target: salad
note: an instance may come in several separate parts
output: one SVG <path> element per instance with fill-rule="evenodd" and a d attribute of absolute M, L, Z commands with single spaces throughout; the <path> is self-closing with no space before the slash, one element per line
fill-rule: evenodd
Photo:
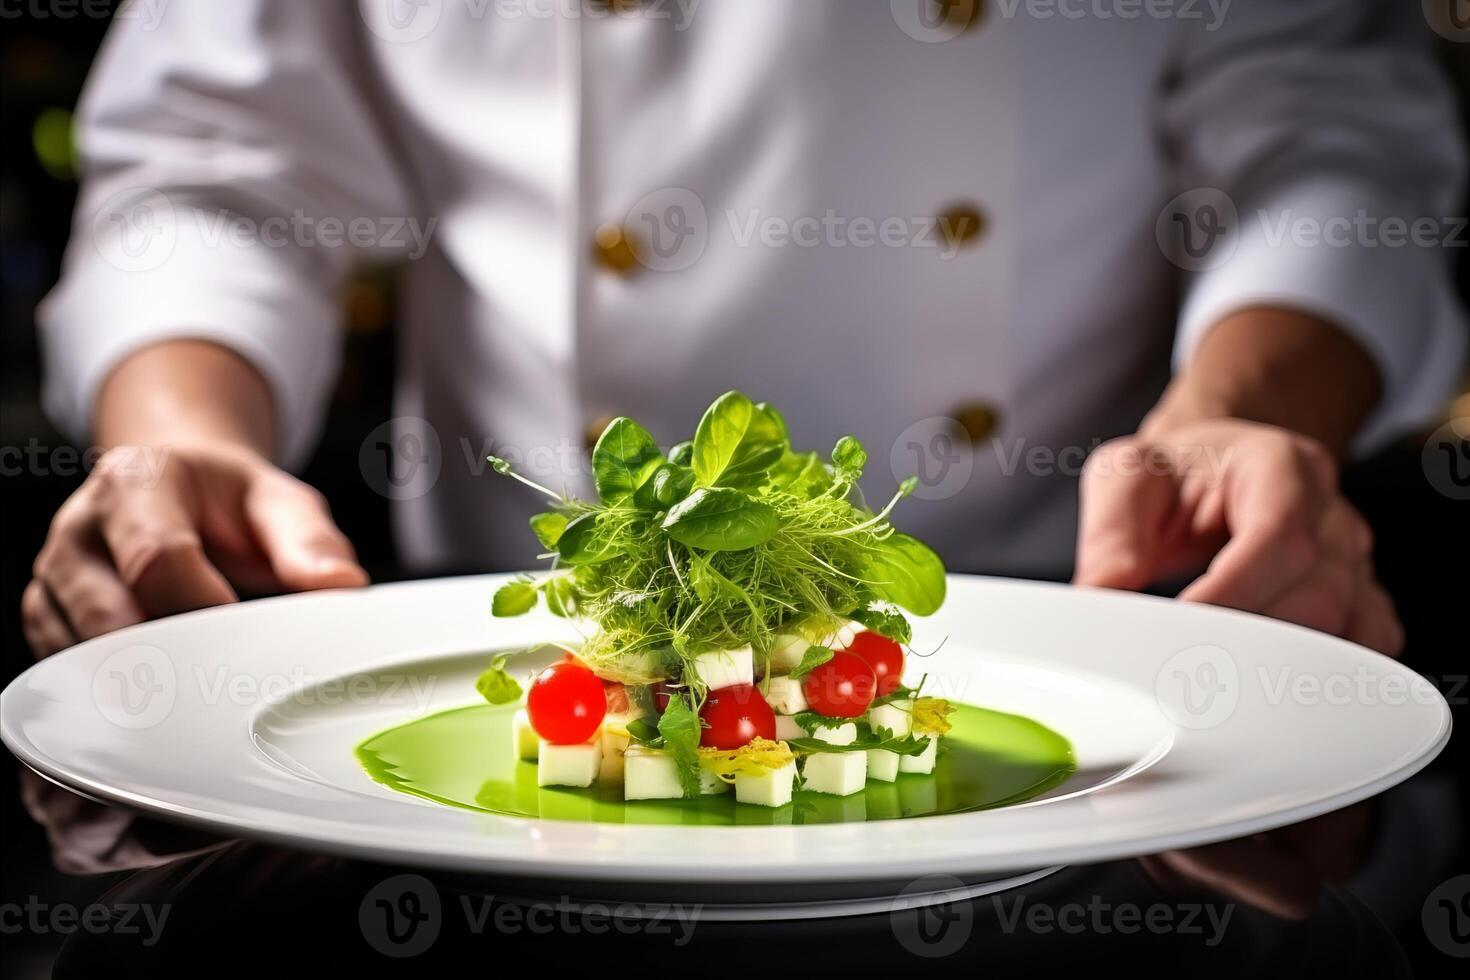
<path fill-rule="evenodd" d="M 608 424 L 590 457 L 599 501 L 585 501 L 541 486 L 492 456 L 491 467 L 548 497 L 551 505 L 529 523 L 552 565 L 545 575 L 519 577 L 494 593 L 494 616 L 524 615 L 542 602 L 552 613 L 587 624 L 587 640 L 534 678 L 512 722 L 517 753 L 537 763 L 540 786 L 620 786 L 626 800 L 684 798 L 733 791 L 739 803 L 776 807 L 790 802 L 795 788 L 844 796 L 862 790 L 867 780 L 894 781 L 900 772 L 932 773 L 951 705 L 902 681 L 911 627 L 906 615 L 929 616 L 945 599 L 945 572 L 939 557 L 924 544 L 895 530 L 889 514 L 917 483 L 911 476 L 876 513 L 867 507 L 857 486 L 868 456 L 856 438 L 843 436 L 826 457 L 792 448 L 784 419 L 773 407 L 731 390 L 707 408 L 691 439 L 662 452 L 649 432 L 627 417 Z M 500 656 L 480 676 L 476 688 L 492 704 L 516 702 L 524 693 Z"/>

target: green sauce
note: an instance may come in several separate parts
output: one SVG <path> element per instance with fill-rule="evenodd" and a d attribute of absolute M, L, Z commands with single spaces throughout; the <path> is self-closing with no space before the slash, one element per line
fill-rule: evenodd
<path fill-rule="evenodd" d="M 841 823 L 958 813 L 1017 804 L 1056 788 L 1076 771 L 1071 743 L 1054 731 L 1025 717 L 959 704 L 950 718 L 954 728 L 944 738 L 933 775 L 900 774 L 894 783 L 869 781 L 863 791 L 843 798 L 797 790 L 793 803 L 777 809 L 735 803 L 733 792 L 696 800 L 622 801 L 620 787 L 538 788 L 535 764 L 515 759 L 511 738 L 511 718 L 515 707 L 483 704 L 438 713 L 386 730 L 362 742 L 355 754 L 371 778 L 393 789 L 447 805 L 508 816 L 607 823 L 712 825 Z"/>

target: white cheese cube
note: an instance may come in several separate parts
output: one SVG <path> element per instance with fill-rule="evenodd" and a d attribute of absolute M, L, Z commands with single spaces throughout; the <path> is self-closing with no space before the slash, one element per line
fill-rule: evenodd
<path fill-rule="evenodd" d="M 831 727 L 820 725 L 814 728 L 811 737 L 819 741 L 836 746 L 842 746 L 849 745 L 856 741 L 858 734 L 856 723 L 846 723 Z"/>
<path fill-rule="evenodd" d="M 932 737 L 927 740 L 927 745 L 919 755 L 905 756 L 900 757 L 900 771 L 906 773 L 928 774 L 933 772 L 936 763 L 938 739 Z"/>
<path fill-rule="evenodd" d="M 901 757 L 897 753 L 885 750 L 874 749 L 867 751 L 867 779 L 885 782 L 893 782 L 900 770 L 899 766 Z"/>
<path fill-rule="evenodd" d="M 701 767 L 700 774 L 700 795 L 717 795 L 727 792 L 730 784 L 727 783 L 714 773 L 707 769 Z"/>
<path fill-rule="evenodd" d="M 863 789 L 867 776 L 867 753 L 863 751 L 812 754 L 806 758 L 803 770 L 803 788 L 814 792 L 846 797 Z"/>
<path fill-rule="evenodd" d="M 538 786 L 561 786 L 588 787 L 594 782 L 599 772 L 601 757 L 601 747 L 599 741 L 595 739 L 586 743 L 564 745 L 551 743 L 543 739 L 539 743 L 538 753 L 539 757 L 537 777 Z"/>
<path fill-rule="evenodd" d="M 752 648 L 748 645 L 737 649 L 726 651 L 711 651 L 697 655 L 692 662 L 693 671 L 710 692 L 736 685 L 751 685 L 754 679 Z"/>
<path fill-rule="evenodd" d="M 758 775 L 737 774 L 735 778 L 735 790 L 737 802 L 770 807 L 781 807 L 791 802 L 796 771 L 796 763 L 790 762 L 780 768 L 767 770 Z"/>
<path fill-rule="evenodd" d="M 802 637 L 792 634 L 778 634 L 775 638 L 768 665 L 771 675 L 787 674 L 800 663 L 811 642 Z"/>
<path fill-rule="evenodd" d="M 869 713 L 869 723 L 874 730 L 881 728 L 890 730 L 895 738 L 903 738 L 909 735 L 912 729 L 912 720 L 913 700 L 903 699 L 874 706 Z"/>
<path fill-rule="evenodd" d="M 528 761 L 536 761 L 538 755 L 539 737 L 531 726 L 527 710 L 523 708 L 516 711 L 512 719 L 512 739 L 517 758 Z"/>
<path fill-rule="evenodd" d="M 776 739 L 780 741 L 789 741 L 807 737 L 806 733 L 791 716 L 777 714 L 776 719 Z"/>
<path fill-rule="evenodd" d="M 830 644 L 833 649 L 844 649 L 851 645 L 857 633 L 866 629 L 861 624 L 853 621 L 849 621 L 836 631 L 829 639 Z"/>
<path fill-rule="evenodd" d="M 683 794 L 678 777 L 677 765 L 669 753 L 633 744 L 624 753 L 624 800 L 683 798 Z"/>
<path fill-rule="evenodd" d="M 778 715 L 794 715 L 807 710 L 809 706 L 802 690 L 802 682 L 787 676 L 770 677 L 767 685 L 766 700 Z"/>
<path fill-rule="evenodd" d="M 603 785 L 614 785 L 622 781 L 624 776 L 624 756 L 630 745 L 631 740 L 625 725 L 637 715 L 614 714 L 607 716 L 598 736 L 601 749 L 601 759 L 598 780 Z"/>

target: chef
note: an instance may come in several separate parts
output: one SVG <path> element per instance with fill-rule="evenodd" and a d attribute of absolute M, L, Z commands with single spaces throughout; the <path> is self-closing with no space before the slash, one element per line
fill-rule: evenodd
<path fill-rule="evenodd" d="M 40 311 L 48 409 L 74 436 L 108 449 L 86 483 L 57 513 L 23 602 L 27 638 L 41 656 L 145 618 L 234 600 L 240 592 L 358 586 L 367 579 L 321 497 L 287 473 L 311 453 L 339 361 L 339 288 L 356 265 L 393 262 L 404 270 L 395 430 L 364 446 L 393 456 L 396 542 L 410 568 L 525 567 L 532 559 L 524 522 L 535 502 L 482 470 L 486 450 L 509 457 L 539 481 L 588 491 L 587 441 L 611 415 L 633 415 L 669 444 L 686 436 L 706 403 L 733 387 L 783 407 L 798 445 L 822 448 L 849 431 L 869 445 L 876 492 L 913 472 L 922 479 L 901 517 L 906 530 L 937 544 L 952 568 L 1029 575 L 1074 568 L 1079 583 L 1129 589 L 1185 579 L 1184 598 L 1260 611 L 1397 653 L 1400 625 L 1372 570 L 1368 528 L 1337 490 L 1337 464 L 1431 418 L 1456 380 L 1466 338 L 1444 259 L 1464 158 L 1418 4 L 1344 0 L 1047 4 L 1016 0 L 643 0 L 366 0 L 362 3 L 184 0 L 124 7 L 97 62 L 78 117 L 86 174 L 63 278 Z"/>

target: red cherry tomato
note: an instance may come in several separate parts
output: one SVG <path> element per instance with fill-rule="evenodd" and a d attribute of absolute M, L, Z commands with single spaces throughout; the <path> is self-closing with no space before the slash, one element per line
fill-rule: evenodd
<path fill-rule="evenodd" d="M 832 658 L 809 673 L 803 682 L 802 689 L 811 709 L 820 714 L 831 717 L 852 718 L 861 716 L 876 697 L 877 675 L 866 659 L 857 654 L 845 650 L 836 652 Z"/>
<path fill-rule="evenodd" d="M 661 716 L 666 710 L 671 694 L 674 689 L 667 681 L 661 680 L 650 685 L 650 692 L 655 712 Z"/>
<path fill-rule="evenodd" d="M 606 703 L 606 712 L 611 713 L 627 713 L 630 709 L 630 699 L 626 686 L 619 682 L 606 680 L 602 680 Z"/>
<path fill-rule="evenodd" d="M 602 682 L 588 667 L 575 660 L 561 660 L 547 667 L 533 681 L 527 699 L 527 709 L 531 726 L 539 736 L 554 744 L 576 744 L 588 741 L 597 730 L 606 713 L 607 701 Z"/>
<path fill-rule="evenodd" d="M 877 680 L 876 694 L 880 698 L 891 694 L 900 686 L 904 663 L 904 655 L 901 645 L 892 640 L 870 631 L 865 631 L 857 634 L 846 650 L 863 658 L 874 670 Z"/>
<path fill-rule="evenodd" d="M 727 750 L 740 748 L 758 737 L 774 740 L 776 733 L 775 713 L 758 690 L 752 685 L 732 685 L 709 693 L 700 714 L 704 724 L 701 733 L 701 746 Z"/>

